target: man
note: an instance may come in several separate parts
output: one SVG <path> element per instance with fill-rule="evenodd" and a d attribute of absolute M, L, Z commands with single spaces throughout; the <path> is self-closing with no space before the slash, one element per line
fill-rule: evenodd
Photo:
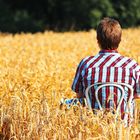
<path fill-rule="evenodd" d="M 72 89 L 75 93 L 76 91 L 77 98 L 81 98 L 85 97 L 84 93 L 85 93 L 86 88 L 92 84 L 102 82 L 113 82 L 126 83 L 131 85 L 134 89 L 134 98 L 136 98 L 140 97 L 139 93 L 140 83 L 140 67 L 135 61 L 130 58 L 125 57 L 120 55 L 117 50 L 119 46 L 119 44 L 121 40 L 122 30 L 120 25 L 119 22 L 113 19 L 109 18 L 104 18 L 99 24 L 97 28 L 97 39 L 100 50 L 100 52 L 95 56 L 85 57 L 87 58 L 82 59 L 82 60 L 78 66 L 75 77 L 73 82 Z M 101 103 L 105 108 L 109 108 L 114 106 L 117 105 L 117 104 L 120 99 L 121 94 L 119 90 L 117 88 L 113 87 L 106 87 L 101 90 L 99 95 L 99 99 Z M 126 87 L 126 91 L 123 102 L 122 101 L 121 108 L 122 118 L 125 111 L 126 101 L 128 100 L 129 96 L 129 91 Z M 95 96 L 94 92 L 96 88 L 97 87 L 93 88 L 92 89 L 92 108 L 94 109 L 98 109 L 99 107 L 95 98 Z M 113 101 L 109 100 L 109 93 L 111 93 L 112 92 L 116 94 L 114 95 L 113 96 Z M 133 112 L 133 103 L 131 107 L 131 108 Z"/>

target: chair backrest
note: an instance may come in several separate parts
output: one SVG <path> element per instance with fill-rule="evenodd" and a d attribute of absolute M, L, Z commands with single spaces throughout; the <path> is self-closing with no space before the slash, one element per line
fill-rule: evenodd
<path fill-rule="evenodd" d="M 129 114 L 129 110 L 131 102 L 133 98 L 133 87 L 131 85 L 124 83 L 108 82 L 106 83 L 97 83 L 93 84 L 88 87 L 87 88 L 85 92 L 86 100 L 87 100 L 87 104 L 90 109 L 92 109 L 92 105 L 89 93 L 89 91 L 92 87 L 97 86 L 96 90 L 95 88 L 95 94 L 94 92 L 96 100 L 99 106 L 99 109 L 102 110 L 103 110 L 103 109 L 99 100 L 98 96 L 99 90 L 103 88 L 104 87 L 113 87 L 111 86 L 116 87 L 119 89 L 120 89 L 121 93 L 121 95 L 118 105 L 116 109 L 116 113 L 118 116 L 120 109 L 120 107 L 124 97 L 125 91 L 124 87 L 128 87 L 126 88 L 130 89 L 130 95 L 127 103 L 125 112 L 128 112 Z M 115 93 L 111 93 L 109 94 L 113 94 Z"/>

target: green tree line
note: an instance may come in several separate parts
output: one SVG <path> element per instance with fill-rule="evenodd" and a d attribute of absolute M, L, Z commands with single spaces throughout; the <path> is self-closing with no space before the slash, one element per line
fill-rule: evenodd
<path fill-rule="evenodd" d="M 121 24 L 123 28 L 131 27 L 135 27 L 140 25 L 140 0 L 84 0 L 0 0 L 0 31 L 5 32 L 34 32 L 48 30 L 62 31 L 73 30 L 87 30 L 92 28 L 96 28 L 97 25 L 100 20 L 104 17 L 112 17 L 118 20 Z"/>

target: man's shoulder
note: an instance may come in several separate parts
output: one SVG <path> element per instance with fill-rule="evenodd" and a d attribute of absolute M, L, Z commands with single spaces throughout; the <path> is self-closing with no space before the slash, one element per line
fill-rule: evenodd
<path fill-rule="evenodd" d="M 135 69 L 140 69 L 140 65 L 137 63 L 135 59 L 129 57 L 123 56 L 121 56 L 124 62 L 125 63 L 129 65 L 126 65 L 126 69 L 127 67 L 127 66 L 132 69 L 134 70 Z"/>
<path fill-rule="evenodd" d="M 121 58 L 125 61 L 134 62 L 132 63 L 138 64 L 135 59 L 134 59 L 130 57 L 124 56 L 120 54 L 119 54 Z"/>
<path fill-rule="evenodd" d="M 93 60 L 91 59 L 95 57 L 93 56 L 86 56 L 88 57 L 84 57 L 81 61 L 80 60 L 79 67 L 84 68 L 86 68 L 86 65 L 91 61 Z"/>
<path fill-rule="evenodd" d="M 94 59 L 94 56 L 89 56 L 85 57 L 80 61 L 85 64 L 89 62 L 93 57 Z"/>

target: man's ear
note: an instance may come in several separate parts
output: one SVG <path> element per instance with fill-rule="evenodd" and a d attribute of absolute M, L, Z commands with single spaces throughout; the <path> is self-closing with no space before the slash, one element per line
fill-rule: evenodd
<path fill-rule="evenodd" d="M 100 44 L 98 39 L 96 35 L 97 44 L 99 45 Z"/>
<path fill-rule="evenodd" d="M 100 49 L 101 49 L 101 46 L 98 40 L 97 39 L 97 43 Z"/>

